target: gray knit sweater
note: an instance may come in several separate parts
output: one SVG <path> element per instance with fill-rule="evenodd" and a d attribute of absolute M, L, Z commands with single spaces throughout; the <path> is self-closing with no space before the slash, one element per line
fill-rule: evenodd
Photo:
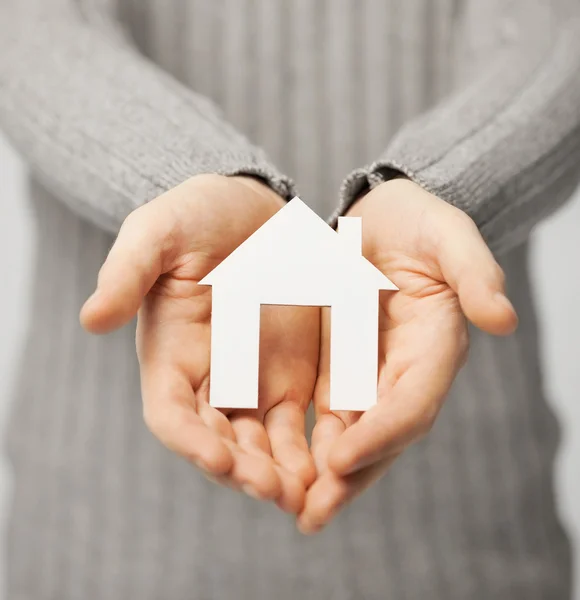
<path fill-rule="evenodd" d="M 0 124 L 31 166 L 30 197 L 39 231 L 29 333 L 7 438 L 16 484 L 8 540 L 9 600 L 364 599 L 566 599 L 570 590 L 569 545 L 556 517 L 551 483 L 559 430 L 543 398 L 535 322 L 526 263 L 528 235 L 535 224 L 569 197 L 580 176 L 580 2 L 572 0 L 0 0 Z M 121 221 L 132 210 L 195 173 L 257 173 L 286 198 L 294 192 L 292 176 L 304 199 L 325 215 L 348 205 L 359 191 L 400 171 L 472 216 L 507 271 L 509 292 L 522 321 L 518 332 L 508 339 L 495 339 L 473 331 L 471 359 L 461 373 L 430 438 L 411 449 L 385 477 L 320 535 L 306 540 L 295 531 L 293 521 L 273 508 L 211 485 L 158 444 L 146 431 L 141 418 L 138 374 L 131 327 L 100 339 L 82 333 L 76 317 Z"/>

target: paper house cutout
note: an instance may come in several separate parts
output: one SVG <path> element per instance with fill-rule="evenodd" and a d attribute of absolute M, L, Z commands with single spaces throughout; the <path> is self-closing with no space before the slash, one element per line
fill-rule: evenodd
<path fill-rule="evenodd" d="M 290 201 L 203 279 L 199 284 L 212 286 L 210 404 L 215 407 L 232 408 L 258 408 L 259 331 L 260 305 L 331 306 L 330 392 L 330 410 L 366 410 L 377 402 L 379 290 L 394 290 L 399 289 L 362 255 L 362 218 L 340 217 L 336 232 L 297 197 Z"/>

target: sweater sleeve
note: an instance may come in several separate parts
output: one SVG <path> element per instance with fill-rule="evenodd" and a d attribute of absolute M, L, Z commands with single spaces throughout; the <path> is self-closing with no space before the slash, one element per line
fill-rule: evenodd
<path fill-rule="evenodd" d="M 341 204 L 336 214 L 344 213 L 360 194 L 384 181 L 403 174 L 429 191 L 468 213 L 474 220 L 493 251 L 500 253 L 522 242 L 539 220 L 548 215 L 570 197 L 580 178 L 580 3 L 576 0 L 552 0 L 551 3 L 529 3 L 528 14 L 520 14 L 518 20 L 520 30 L 518 39 L 507 47 L 500 57 L 463 89 L 459 89 L 431 110 L 404 126 L 375 163 L 352 172 L 342 185 Z M 542 19 L 534 7 L 543 5 L 546 19 Z"/>
<path fill-rule="evenodd" d="M 105 3 L 99 0 L 4 0 L 0 4 L 0 126 L 28 162 L 33 172 L 52 191 L 79 213 L 112 232 L 116 232 L 125 216 L 139 206 L 194 175 L 203 173 L 252 174 L 262 178 L 284 198 L 292 197 L 292 183 L 271 165 L 261 150 L 253 146 L 223 119 L 214 105 L 185 87 L 142 56 L 124 33 Z"/>

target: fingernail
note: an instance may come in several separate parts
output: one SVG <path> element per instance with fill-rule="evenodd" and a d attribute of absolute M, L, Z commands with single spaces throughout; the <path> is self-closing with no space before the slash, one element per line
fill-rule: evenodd
<path fill-rule="evenodd" d="M 514 316 L 513 330 L 517 327 L 518 320 L 518 316 L 516 311 L 513 305 L 509 299 L 503 294 L 498 291 L 495 295 L 495 299 L 498 305 L 501 305 L 504 310 L 509 312 Z"/>
<path fill-rule="evenodd" d="M 88 306 L 93 303 L 97 300 L 101 293 L 99 289 L 97 288 L 93 293 L 86 301 L 85 303 L 85 307 Z"/>
<path fill-rule="evenodd" d="M 204 471 L 208 471 L 208 468 L 206 464 L 201 459 L 197 458 L 191 460 L 193 462 L 195 466 Z"/>
<path fill-rule="evenodd" d="M 497 303 L 502 305 L 504 307 L 514 312 L 515 312 L 515 310 L 512 304 L 505 294 L 501 292 L 496 292 L 494 295 L 494 299 Z"/>
<path fill-rule="evenodd" d="M 254 487 L 250 484 L 243 484 L 241 490 L 249 496 L 257 500 L 264 500 Z"/>
<path fill-rule="evenodd" d="M 362 459 L 357 462 L 352 466 L 344 470 L 343 476 L 344 475 L 351 475 L 355 473 L 372 464 L 372 462 L 367 459 Z"/>
<path fill-rule="evenodd" d="M 307 536 L 309 535 L 313 535 L 321 531 L 324 525 L 320 524 L 298 522 L 297 527 L 300 533 Z"/>

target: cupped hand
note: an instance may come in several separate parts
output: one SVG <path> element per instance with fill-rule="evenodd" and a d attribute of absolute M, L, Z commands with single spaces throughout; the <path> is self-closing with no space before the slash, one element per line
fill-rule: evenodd
<path fill-rule="evenodd" d="M 304 433 L 304 414 L 311 399 L 316 378 L 319 346 L 319 309 L 268 307 L 262 308 L 259 409 L 222 411 L 211 407 L 208 402 L 210 359 L 211 287 L 197 285 L 199 281 L 284 205 L 283 200 L 264 184 L 253 178 L 205 175 L 194 177 L 135 211 L 126 219 L 99 275 L 97 289 L 82 309 L 81 322 L 92 333 L 105 333 L 123 326 L 138 313 L 137 351 L 140 364 L 144 417 L 149 428 L 169 448 L 198 466 L 210 478 L 259 498 L 273 500 L 284 510 L 297 513 L 303 505 L 305 489 L 315 477 L 315 471 Z"/>
<path fill-rule="evenodd" d="M 348 215 L 363 218 L 363 254 L 400 288 L 398 292 L 380 292 L 378 404 L 364 413 L 348 412 L 332 413 L 329 409 L 329 318 L 324 310 L 322 319 L 321 366 L 314 396 L 316 423 L 312 438 L 312 451 L 319 475 L 307 494 L 305 507 L 299 516 L 298 525 L 305 534 L 318 531 L 348 502 L 378 479 L 408 445 L 424 436 L 430 429 L 457 373 L 465 361 L 468 348 L 467 319 L 486 332 L 498 335 L 510 334 L 517 326 L 517 316 L 505 295 L 503 274 L 472 220 L 464 213 L 424 190 L 409 180 L 398 179 L 382 184 L 355 203 Z"/>

